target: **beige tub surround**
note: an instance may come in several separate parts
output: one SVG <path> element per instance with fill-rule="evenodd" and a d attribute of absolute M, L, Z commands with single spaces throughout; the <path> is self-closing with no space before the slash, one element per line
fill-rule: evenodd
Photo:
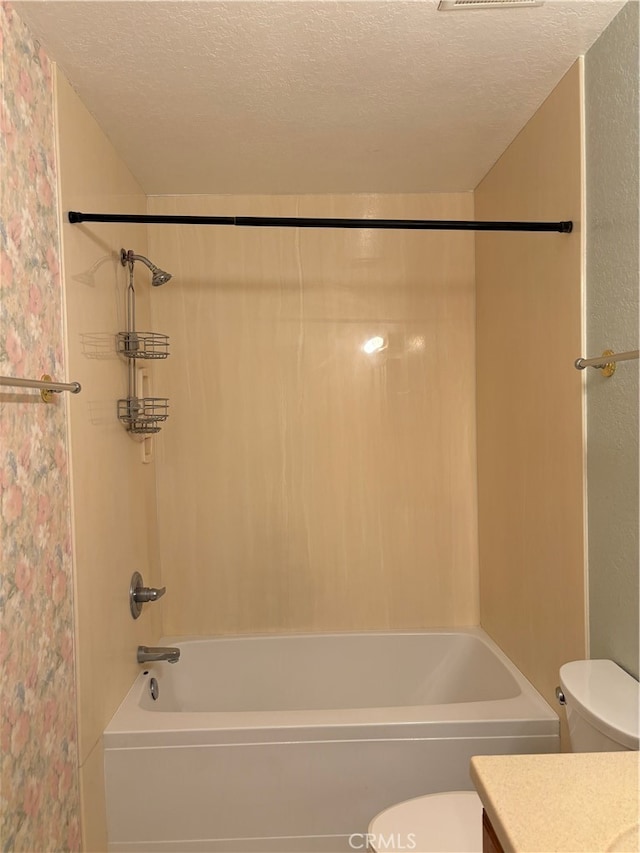
<path fill-rule="evenodd" d="M 85 850 L 106 850 L 101 738 L 103 729 L 140 669 L 135 659 L 138 644 L 154 644 L 159 637 L 162 602 L 146 609 L 139 620 L 132 620 L 128 596 L 131 574 L 138 569 L 150 586 L 161 586 L 156 542 L 154 464 L 142 464 L 142 448 L 127 433 L 117 417 L 117 400 L 126 396 L 127 364 L 115 351 L 116 334 L 125 329 L 125 291 L 129 278 L 118 257 L 122 247 L 146 254 L 146 227 L 139 225 L 70 225 L 63 212 L 87 204 L 109 211 L 145 212 L 147 200 L 103 133 L 59 70 L 56 79 L 64 280 L 69 375 L 81 382 L 83 391 L 69 408 L 75 566 L 77 675 L 78 679 L 80 770 Z M 150 273 L 143 267 L 135 273 L 139 327 L 149 328 Z"/>
<path fill-rule="evenodd" d="M 579 853 L 595 853 L 599 851 L 634 851 L 638 849 L 639 794 L 640 755 L 636 752 L 617 752 L 613 753 L 581 753 L 550 755 L 477 756 L 471 760 L 471 776 L 481 798 L 485 810 L 505 852 L 532 853 L 539 851 L 575 851 Z"/>
<path fill-rule="evenodd" d="M 573 233 L 556 235 L 476 234 L 478 491 L 481 624 L 552 705 L 560 664 L 586 657 L 585 618 L 585 555 L 583 375 L 574 368 L 575 357 L 583 353 L 582 98 L 581 62 L 577 62 L 531 119 L 475 191 L 477 218 L 545 219 L 552 215 L 575 221 Z"/>
<path fill-rule="evenodd" d="M 163 627 L 166 635 L 387 629 L 478 624 L 477 583 L 474 327 L 474 237 L 473 233 L 150 225 L 149 255 L 175 277 L 152 295 L 153 326 L 170 335 L 172 355 L 162 366 L 163 391 L 171 400 L 171 416 L 157 443 L 159 533 L 167 594 Z M 149 213 L 221 216 L 280 216 L 409 219 L 474 219 L 472 194 L 376 196 L 199 196 L 149 199 Z"/>

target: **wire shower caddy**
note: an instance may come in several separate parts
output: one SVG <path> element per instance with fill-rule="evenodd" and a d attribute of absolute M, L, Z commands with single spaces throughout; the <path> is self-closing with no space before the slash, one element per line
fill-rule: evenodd
<path fill-rule="evenodd" d="M 117 416 L 130 434 L 142 437 L 158 433 L 169 415 L 169 399 L 163 397 L 147 396 L 139 393 L 137 364 L 139 360 L 155 360 L 168 358 L 169 352 L 169 336 L 154 332 L 139 332 L 136 328 L 136 315 L 134 277 L 134 259 L 132 250 L 122 249 L 120 259 L 123 266 L 129 266 L 129 281 L 126 300 L 126 320 L 127 330 L 116 334 L 116 348 L 118 353 L 128 359 L 128 384 L 127 397 L 117 400 Z"/>

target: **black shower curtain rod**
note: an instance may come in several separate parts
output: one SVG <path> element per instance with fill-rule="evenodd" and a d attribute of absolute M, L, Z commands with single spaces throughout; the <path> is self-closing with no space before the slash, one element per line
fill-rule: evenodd
<path fill-rule="evenodd" d="M 572 233 L 573 221 L 548 222 L 471 221 L 459 220 L 422 220 L 315 218 L 281 217 L 203 216 L 142 215 L 132 214 L 104 214 L 69 211 L 68 216 L 69 223 L 96 222 L 152 224 L 197 225 L 225 225 L 253 227 L 349 228 L 411 230 L 515 231 Z"/>

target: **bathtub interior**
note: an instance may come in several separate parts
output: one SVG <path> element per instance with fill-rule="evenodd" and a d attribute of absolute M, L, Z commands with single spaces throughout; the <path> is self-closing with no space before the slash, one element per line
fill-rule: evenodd
<path fill-rule="evenodd" d="M 141 694 L 141 707 L 148 711 L 203 712 L 285 711 L 422 706 L 504 700 L 520 696 L 521 686 L 505 664 L 481 637 L 468 633 L 433 633 L 414 634 L 367 634 L 315 636 L 255 637 L 175 642 L 163 639 L 163 644 L 176 645 L 182 650 L 180 664 L 155 667 L 154 672 L 160 687 L 158 700 L 154 701 L 147 690 Z"/>
<path fill-rule="evenodd" d="M 559 752 L 559 717 L 480 629 L 397 634 L 335 635 L 161 641 L 181 648 L 181 662 L 154 665 L 140 675 L 104 733 L 109 853 L 182 850 L 197 853 L 329 853 L 353 850 L 352 835 L 361 838 L 374 814 L 400 801 L 439 791 L 472 789 L 468 766 L 473 755 Z M 148 689 L 152 676 L 159 681 L 160 698 L 154 702 Z"/>

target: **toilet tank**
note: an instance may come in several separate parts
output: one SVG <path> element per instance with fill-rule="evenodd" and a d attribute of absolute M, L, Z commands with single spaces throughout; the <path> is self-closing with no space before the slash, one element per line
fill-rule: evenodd
<path fill-rule="evenodd" d="M 560 680 L 566 706 L 572 752 L 603 752 L 639 749 L 639 713 L 640 683 L 611 660 L 584 660 L 570 662 L 560 667 Z"/>

